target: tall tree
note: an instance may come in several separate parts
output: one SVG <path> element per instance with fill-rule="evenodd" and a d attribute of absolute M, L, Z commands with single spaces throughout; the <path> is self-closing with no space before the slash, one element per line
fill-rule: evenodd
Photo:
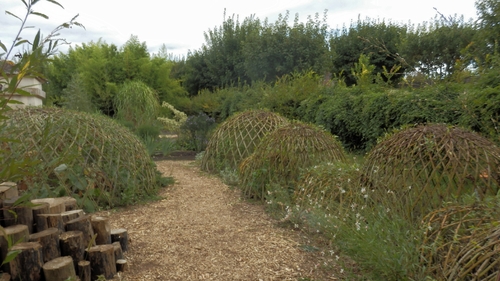
<path fill-rule="evenodd" d="M 393 79 L 394 80 L 400 79 L 406 68 L 402 63 L 398 54 L 400 53 L 400 44 L 406 33 L 406 26 L 378 20 L 367 19 L 363 21 L 358 18 L 357 22 L 352 22 L 348 29 L 345 25 L 343 28 L 335 30 L 330 41 L 330 45 L 333 55 L 333 71 L 336 75 L 342 73 L 348 86 L 356 83 L 356 78 L 351 74 L 351 70 L 358 61 L 361 54 L 366 55 L 369 59 L 370 63 L 375 66 L 375 73 L 384 73 L 384 67 L 389 70 L 394 69 L 399 65 L 401 66 Z"/>

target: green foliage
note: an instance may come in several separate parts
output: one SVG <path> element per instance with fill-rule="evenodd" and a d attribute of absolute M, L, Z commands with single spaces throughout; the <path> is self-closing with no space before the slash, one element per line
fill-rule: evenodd
<path fill-rule="evenodd" d="M 28 192 L 35 197 L 47 197 L 65 195 L 74 196 L 80 205 L 92 209 L 98 205 L 102 207 L 110 207 L 129 204 L 155 195 L 159 187 L 156 168 L 144 146 L 137 137 L 128 130 L 106 116 L 53 108 L 28 108 L 13 111 L 9 113 L 10 118 L 5 127 L 0 130 L 0 137 L 6 136 L 24 140 L 20 142 L 8 144 L 7 151 L 13 153 L 7 158 L 12 159 L 18 155 L 42 160 L 37 166 L 31 167 L 33 173 L 21 178 L 30 188 Z"/>
<path fill-rule="evenodd" d="M 464 49 L 470 45 L 476 32 L 472 22 L 466 22 L 463 17 L 458 16 L 446 18 L 442 15 L 438 15 L 432 22 L 424 23 L 409 28 L 407 36 L 402 45 L 402 54 L 406 64 L 410 65 L 412 70 L 417 70 L 431 78 L 442 79 L 451 76 L 456 70 L 457 63 L 461 63 L 461 68 L 465 68 L 471 65 L 472 61 L 469 56 L 464 53 Z"/>
<path fill-rule="evenodd" d="M 159 105 L 158 97 L 156 92 L 145 84 L 139 81 L 126 81 L 117 93 L 114 99 L 114 102 L 116 110 L 116 115 L 117 119 L 131 123 L 136 127 L 142 126 L 155 121 L 158 115 Z"/>
<path fill-rule="evenodd" d="M 204 151 L 208 143 L 208 135 L 210 131 L 215 125 L 215 120 L 204 113 L 200 111 L 197 115 L 189 116 L 186 120 L 181 126 L 181 138 L 185 138 L 187 140 L 188 148 L 198 152 Z"/>
<path fill-rule="evenodd" d="M 360 54 L 365 55 L 375 67 L 374 70 L 377 73 L 383 73 L 383 67 L 390 69 L 397 65 L 402 65 L 393 79 L 396 81 L 402 78 L 402 74 L 408 66 L 402 63 L 402 58 L 397 54 L 401 53 L 400 46 L 405 37 L 407 27 L 379 20 L 373 20 L 368 18 L 363 21 L 358 18 L 357 22 L 352 22 L 349 28 L 345 27 L 335 30 L 333 35 L 329 42 L 332 49 L 333 57 L 333 73 L 342 73 L 345 77 L 345 81 L 348 85 L 352 85 L 356 83 L 356 77 L 350 72 L 358 61 Z"/>
<path fill-rule="evenodd" d="M 245 196 L 262 200 L 266 199 L 267 187 L 271 184 L 277 184 L 284 189 L 290 194 L 292 194 L 299 176 L 301 169 L 316 165 L 326 161 L 345 160 L 344 152 L 339 142 L 330 134 L 312 125 L 299 122 L 295 122 L 279 127 L 264 137 L 255 149 L 254 152 L 241 163 L 239 169 L 242 189 Z"/>

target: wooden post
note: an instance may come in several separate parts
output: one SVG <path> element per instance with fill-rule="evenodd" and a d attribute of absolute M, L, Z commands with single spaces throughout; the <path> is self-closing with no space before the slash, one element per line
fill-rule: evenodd
<path fill-rule="evenodd" d="M 112 244 L 114 248 L 115 258 L 115 260 L 124 259 L 123 250 L 122 252 L 121 244 L 118 242 L 113 242 Z"/>
<path fill-rule="evenodd" d="M 65 206 L 65 211 L 70 211 L 79 209 L 78 208 L 78 207 L 76 199 L 72 197 L 67 196 L 65 197 L 60 197 L 59 200 L 63 201 Z"/>
<path fill-rule="evenodd" d="M 95 235 L 96 233 L 97 235 L 96 240 L 96 244 L 99 245 L 111 244 L 111 227 L 108 218 L 96 216 L 92 216 L 91 221 L 92 227 Z"/>
<path fill-rule="evenodd" d="M 76 210 L 66 211 L 61 214 L 62 218 L 64 224 L 71 220 L 81 217 L 85 215 L 84 211 L 80 209 Z"/>
<path fill-rule="evenodd" d="M 10 263 L 6 264 L 8 268 L 8 271 L 11 275 L 13 281 L 23 281 L 27 280 L 34 281 L 38 281 L 43 280 L 42 269 L 43 264 L 42 251 L 42 245 L 37 242 L 25 242 L 14 245 L 12 248 L 13 251 L 20 251 L 19 253 Z"/>
<path fill-rule="evenodd" d="M 49 229 L 36 233 L 30 235 L 29 240 L 31 242 L 39 242 L 42 246 L 43 259 L 44 263 L 46 263 L 61 256 L 60 246 L 59 241 L 59 229 L 55 228 L 49 228 Z"/>
<path fill-rule="evenodd" d="M 5 226 L 10 226 L 18 224 L 23 224 L 28 226 L 29 233 L 33 233 L 33 213 L 31 207 L 25 206 L 12 206 L 20 197 L 12 197 L 14 198 L 7 199 L 3 201 L 3 213 Z M 11 213 L 15 211 L 15 214 Z"/>
<path fill-rule="evenodd" d="M 65 209 L 65 205 L 63 200 L 59 200 L 56 198 L 40 198 L 42 199 L 37 199 L 31 200 L 32 203 L 37 204 L 44 202 L 49 203 L 49 213 L 52 214 L 60 214 L 66 211 Z"/>
<path fill-rule="evenodd" d="M 128 269 L 128 265 L 126 260 L 124 259 L 120 259 L 116 261 L 116 264 L 117 272 L 126 272 Z"/>
<path fill-rule="evenodd" d="M 37 216 L 41 214 L 45 214 L 49 213 L 49 207 L 50 207 L 49 203 L 45 202 L 41 202 L 41 203 L 36 204 L 36 206 L 32 207 L 33 217 L 34 226 L 33 227 L 33 231 L 34 233 L 39 232 L 45 230 L 49 228 L 46 219 L 43 217 L 39 217 Z"/>
<path fill-rule="evenodd" d="M 95 246 L 91 248 L 87 251 L 88 255 L 88 259 L 90 262 L 91 272 L 91 276 L 92 280 L 96 280 L 98 275 L 102 275 L 106 278 L 111 279 L 116 273 L 116 262 L 114 256 L 114 246 L 107 244 L 109 245 L 101 245 Z"/>
<path fill-rule="evenodd" d="M 43 270 L 46 281 L 55 281 L 76 280 L 76 274 L 75 269 L 72 258 L 68 256 L 59 257 L 48 262 L 43 265 Z"/>
<path fill-rule="evenodd" d="M 20 242 L 27 242 L 29 238 L 29 234 L 28 227 L 25 225 L 16 225 L 12 226 L 6 227 L 4 229 L 5 235 L 13 242 L 11 243 Z M 2 235 L 0 235 L 0 260 L 4 260 L 9 250 L 8 240 L 7 242 L 2 232 Z M 4 270 L 8 270 L 6 265 L 2 267 Z"/>
<path fill-rule="evenodd" d="M 111 231 L 111 238 L 112 242 L 120 242 L 121 246 L 123 252 L 126 252 L 128 249 L 128 234 L 126 229 L 114 229 L 112 230 Z"/>
<path fill-rule="evenodd" d="M 79 274 L 78 263 L 84 259 L 85 246 L 83 243 L 83 233 L 80 231 L 69 231 L 61 234 L 59 238 L 61 251 L 61 256 L 71 256 L 73 260 L 75 268 L 77 269 L 77 273 Z"/>
<path fill-rule="evenodd" d="M 46 224 L 48 228 L 55 228 L 59 229 L 60 233 L 64 232 L 66 230 L 65 229 L 61 214 L 39 214 L 38 216 L 41 220 L 45 219 L 46 220 Z"/>
<path fill-rule="evenodd" d="M 68 231 L 81 231 L 83 234 L 83 239 L 84 247 L 86 248 L 90 246 L 95 246 L 95 242 L 93 237 L 94 235 L 93 229 L 90 220 L 90 216 L 86 215 L 67 222 L 65 226 L 67 232 Z"/>
<path fill-rule="evenodd" d="M 80 281 L 91 281 L 91 271 L 90 262 L 88 261 L 83 260 L 78 263 L 78 276 L 80 279 Z"/>

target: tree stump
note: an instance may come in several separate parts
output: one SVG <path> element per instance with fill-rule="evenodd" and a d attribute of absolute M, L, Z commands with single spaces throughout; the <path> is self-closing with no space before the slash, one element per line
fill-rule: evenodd
<path fill-rule="evenodd" d="M 126 260 L 124 259 L 120 259 L 116 261 L 116 264 L 117 272 L 126 272 L 128 269 L 128 265 Z"/>
<path fill-rule="evenodd" d="M 59 257 L 51 260 L 43 265 L 43 271 L 46 281 L 63 281 L 67 280 L 71 278 L 74 278 L 69 280 L 76 280 L 76 274 L 75 269 L 72 258 L 68 256 Z"/>
<path fill-rule="evenodd" d="M 14 198 L 7 199 L 3 201 L 3 210 L 4 222 L 5 226 L 10 226 L 18 224 L 23 224 L 28 226 L 29 233 L 33 233 L 33 213 L 31 207 L 27 206 L 17 205 L 19 206 L 13 206 L 14 204 L 20 197 L 12 197 Z M 11 213 L 15 211 L 15 214 Z"/>
<path fill-rule="evenodd" d="M 3 201 L 14 197 L 18 197 L 18 191 L 17 184 L 12 182 L 4 182 L 0 184 L 0 209 L 4 210 L 3 209 Z M 3 212 L 0 212 L 0 224 L 5 227 Z"/>
<path fill-rule="evenodd" d="M 88 261 L 83 260 L 78 263 L 78 276 L 80 279 L 80 281 L 91 281 L 91 271 L 90 262 Z"/>
<path fill-rule="evenodd" d="M 84 211 L 80 209 L 76 210 L 74 210 L 66 211 L 61 214 L 64 225 L 65 224 L 69 221 L 81 217 L 85 215 Z"/>
<path fill-rule="evenodd" d="M 6 236 L 13 242 L 11 243 L 20 242 L 27 242 L 29 238 L 29 234 L 28 227 L 25 225 L 16 225 L 12 226 L 6 227 L 4 229 Z M 0 235 L 0 260 L 3 261 L 7 255 L 7 254 L 9 250 L 9 246 L 8 242 L 3 235 Z M 5 265 L 2 267 L 6 272 L 7 270 L 7 265 Z M 14 245 L 10 245 L 11 247 Z"/>
<path fill-rule="evenodd" d="M 18 191 L 17 184 L 13 182 L 4 182 L 0 184 L 0 199 L 4 200 L 19 196 Z"/>
<path fill-rule="evenodd" d="M 121 244 L 118 242 L 113 242 L 112 244 L 114 248 L 115 258 L 115 260 L 124 259 L 123 250 L 122 252 Z"/>
<path fill-rule="evenodd" d="M 59 241 L 59 229 L 55 228 L 49 228 L 49 229 L 36 233 L 30 235 L 29 240 L 31 242 L 39 242 L 42 246 L 43 259 L 44 263 L 46 263 L 61 256 L 60 246 Z"/>
<path fill-rule="evenodd" d="M 11 278 L 10 274 L 6 273 L 0 273 L 0 281 L 11 281 Z"/>
<path fill-rule="evenodd" d="M 86 215 L 67 222 L 65 226 L 67 232 L 68 231 L 81 231 L 83 234 L 83 239 L 84 247 L 87 248 L 93 246 L 95 246 L 94 234 L 90 219 L 90 216 Z"/>
<path fill-rule="evenodd" d="M 42 203 L 44 202 L 49 203 L 49 213 L 52 214 L 60 214 L 66 211 L 65 206 L 64 200 L 61 200 L 57 198 L 43 198 L 41 199 L 37 199 L 31 200 L 32 203 L 37 204 Z"/>
<path fill-rule="evenodd" d="M 47 227 L 50 228 L 55 228 L 59 229 L 60 233 L 64 232 L 66 230 L 65 229 L 61 214 L 39 214 L 38 216 L 40 219 L 41 220 L 45 219 Z M 40 226 L 41 229 L 42 227 L 41 225 L 44 223 L 41 223 Z"/>
<path fill-rule="evenodd" d="M 59 237 L 60 247 L 62 256 L 71 256 L 73 260 L 75 269 L 79 275 L 78 263 L 84 259 L 85 247 L 83 241 L 83 233 L 80 231 L 69 231 L 62 233 Z"/>
<path fill-rule="evenodd" d="M 49 207 L 50 207 L 49 203 L 45 202 L 41 202 L 32 207 L 33 217 L 33 231 L 34 233 L 39 232 L 45 230 L 49 228 L 46 219 L 43 217 L 37 216 L 41 214 L 45 214 L 49 213 Z"/>
<path fill-rule="evenodd" d="M 123 253 L 124 251 L 125 253 L 128 249 L 128 234 L 126 229 L 114 229 L 112 230 L 111 231 L 111 241 L 114 242 L 120 242 Z"/>
<path fill-rule="evenodd" d="M 97 236 L 95 241 L 97 245 L 100 245 L 111 244 L 111 227 L 108 218 L 96 216 L 92 216 L 91 221 L 92 226 L 94 233 L 98 235 Z"/>
<path fill-rule="evenodd" d="M 33 281 L 38 281 L 43 280 L 42 270 L 43 262 L 42 245 L 37 242 L 24 242 L 13 246 L 12 249 L 14 251 L 20 251 L 18 255 L 9 263 L 5 265 L 7 265 L 8 271 L 11 275 L 13 281 L 24 281 L 28 280 Z"/>
<path fill-rule="evenodd" d="M 116 274 L 116 262 L 114 256 L 114 246 L 107 244 L 109 245 L 100 245 L 92 247 L 87 251 L 88 255 L 88 260 L 90 261 L 91 273 L 91 279 L 96 281 L 98 275 L 103 275 L 105 278 L 110 279 Z"/>

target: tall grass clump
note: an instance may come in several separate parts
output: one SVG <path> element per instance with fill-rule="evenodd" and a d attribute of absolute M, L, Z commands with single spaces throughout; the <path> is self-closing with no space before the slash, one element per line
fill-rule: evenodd
<path fill-rule="evenodd" d="M 157 93 L 152 89 L 142 82 L 138 81 L 127 81 L 122 85 L 120 89 L 116 94 L 114 101 L 117 119 L 130 123 L 136 128 L 141 125 L 150 123 L 156 119 L 160 107 Z"/>
<path fill-rule="evenodd" d="M 201 166 L 202 170 L 213 172 L 217 172 L 227 170 L 236 170 L 242 160 L 251 155 L 264 137 L 278 128 L 289 123 L 288 119 L 266 110 L 250 110 L 235 114 L 218 126 L 215 130 L 210 139 L 202 159 Z"/>
<path fill-rule="evenodd" d="M 496 195 L 499 189 L 500 150 L 489 140 L 475 133 L 457 127 L 453 127 L 441 124 L 428 124 L 402 130 L 391 135 L 379 143 L 368 155 L 363 169 L 365 185 L 374 191 L 373 194 L 381 204 L 389 206 L 406 218 L 417 222 L 426 214 L 432 210 L 441 207 L 443 201 L 453 201 L 464 195 L 473 195 L 482 200 L 487 196 Z"/>
<path fill-rule="evenodd" d="M 76 111 L 51 108 L 27 108 L 8 112 L 10 118 L 0 132 L 2 138 L 15 138 L 21 140 L 7 144 L 7 151 L 11 153 L 8 157 L 27 157 L 40 160 L 40 164 L 34 167 L 35 171 L 31 176 L 23 177 L 21 185 L 26 187 L 35 197 L 62 196 L 67 195 L 75 197 L 82 207 L 88 210 L 94 210 L 97 206 L 108 207 L 130 204 L 140 200 L 155 196 L 160 184 L 160 178 L 155 166 L 144 146 L 139 139 L 127 129 L 108 117 Z"/>
<path fill-rule="evenodd" d="M 345 158 L 344 151 L 341 145 L 334 136 L 317 127 L 309 124 L 298 122 L 293 122 L 277 129 L 265 137 L 255 149 L 254 153 L 241 162 L 239 169 L 242 189 L 245 196 L 257 199 L 264 200 L 267 192 L 267 185 L 272 184 L 277 184 L 291 195 L 299 177 L 301 169 L 316 165 L 324 162 L 343 161 Z"/>

